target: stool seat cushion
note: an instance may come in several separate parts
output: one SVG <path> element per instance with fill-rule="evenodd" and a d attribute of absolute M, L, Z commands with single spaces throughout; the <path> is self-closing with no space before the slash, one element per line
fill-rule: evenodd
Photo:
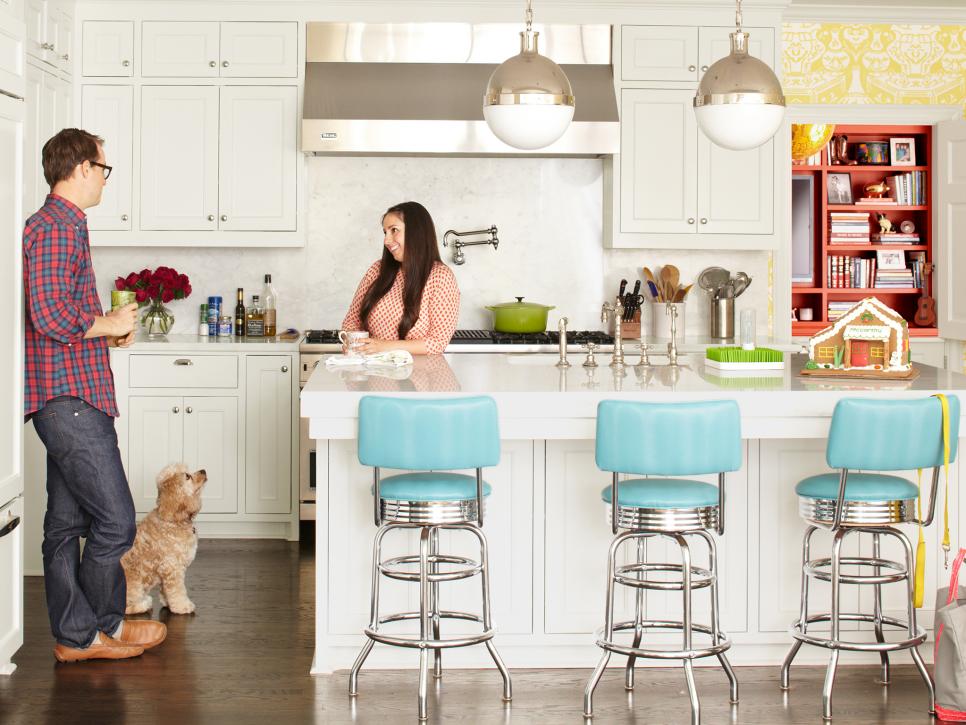
<path fill-rule="evenodd" d="M 477 484 L 475 476 L 463 474 L 440 472 L 414 472 L 382 478 L 380 482 L 380 498 L 390 500 L 415 501 L 425 502 L 434 501 L 455 501 L 475 499 L 477 494 Z M 483 497 L 490 496 L 491 486 L 484 482 L 483 487 Z"/>
<path fill-rule="evenodd" d="M 662 509 L 686 509 L 713 506 L 718 504 L 718 490 L 716 486 L 702 481 L 672 478 L 651 478 L 647 479 L 629 479 L 620 482 L 618 486 L 618 504 L 624 507 Z M 612 487 L 608 486 L 601 491 L 602 500 L 611 504 Z"/>
<path fill-rule="evenodd" d="M 845 500 L 859 502 L 902 500 L 914 499 L 918 497 L 918 490 L 915 484 L 901 477 L 887 474 L 854 473 L 850 472 L 847 479 L 845 495 Z M 837 500 L 840 482 L 840 473 L 829 473 L 809 477 L 796 484 L 796 492 L 799 496 L 807 498 Z"/>

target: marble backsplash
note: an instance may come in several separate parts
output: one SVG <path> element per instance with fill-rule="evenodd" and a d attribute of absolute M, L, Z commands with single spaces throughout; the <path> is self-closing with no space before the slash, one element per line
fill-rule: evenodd
<path fill-rule="evenodd" d="M 754 282 L 736 304 L 736 309 L 757 308 L 759 334 L 766 334 L 770 324 L 769 253 L 763 252 L 672 250 L 612 250 L 602 248 L 602 161 L 598 159 L 448 158 L 400 157 L 308 157 L 307 163 L 307 242 L 304 248 L 284 249 L 94 247 L 92 256 L 102 296 L 107 303 L 114 278 L 146 267 L 171 266 L 191 277 L 192 297 L 170 304 L 176 318 L 174 332 L 196 331 L 199 305 L 210 295 L 220 294 L 233 311 L 236 287 L 244 287 L 247 304 L 252 293 L 260 293 L 264 273 L 271 273 L 280 297 L 278 319 L 279 328 L 338 327 L 364 270 L 381 254 L 381 214 L 391 204 L 410 199 L 422 202 L 433 216 L 440 239 L 447 229 L 462 231 L 498 226 L 500 249 L 484 246 L 465 249 L 466 264 L 453 266 L 449 248 L 440 252 L 456 274 L 462 296 L 460 328 L 491 328 L 491 315 L 483 306 L 523 295 L 529 300 L 555 306 L 548 323 L 552 329 L 561 315 L 569 317 L 571 329 L 600 329 L 601 301 L 616 294 L 620 278 L 642 279 L 641 267 L 672 263 L 680 267 L 682 284 L 691 282 L 702 269 L 713 264 L 747 272 Z M 687 302 L 686 334 L 707 335 L 709 307 L 706 295 L 695 287 Z"/>

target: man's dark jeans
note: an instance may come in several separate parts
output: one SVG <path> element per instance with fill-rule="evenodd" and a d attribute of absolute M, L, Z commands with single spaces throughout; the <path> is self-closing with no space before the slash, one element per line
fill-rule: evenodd
<path fill-rule="evenodd" d="M 58 643 L 76 648 L 89 646 L 99 631 L 113 633 L 123 618 L 126 606 L 126 582 L 120 559 L 133 543 L 136 531 L 133 500 L 121 462 L 113 418 L 77 397 L 61 396 L 51 400 L 31 417 L 37 432 L 47 449 L 47 510 L 44 521 L 43 556 L 47 604 L 52 631 Z M 87 538 L 82 559 L 80 552 L 80 537 Z"/>

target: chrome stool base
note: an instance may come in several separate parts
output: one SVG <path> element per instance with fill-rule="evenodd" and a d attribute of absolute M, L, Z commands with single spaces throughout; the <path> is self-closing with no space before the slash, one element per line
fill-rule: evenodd
<path fill-rule="evenodd" d="M 638 657 L 682 661 L 690 699 L 693 725 L 700 724 L 700 705 L 693 673 L 693 660 L 716 655 L 730 683 L 730 703 L 738 703 L 738 681 L 725 654 L 732 643 L 720 627 L 717 585 L 716 546 L 713 537 L 697 523 L 694 512 L 705 511 L 705 521 L 717 523 L 717 507 L 707 507 L 715 509 L 713 513 L 700 509 L 679 510 L 638 509 L 633 518 L 640 521 L 660 511 L 663 518 L 660 526 L 667 526 L 675 519 L 687 521 L 688 531 L 638 529 L 620 533 L 613 540 L 609 549 L 605 626 L 596 633 L 597 644 L 604 652 L 584 691 L 584 717 L 593 717 L 593 695 L 613 652 L 628 657 L 625 673 L 625 689 L 632 690 L 634 686 L 634 664 Z M 681 592 L 683 599 L 683 621 L 644 619 L 643 594 L 646 589 Z M 681 549 L 681 564 L 650 563 L 645 561 L 645 540 L 657 536 L 673 539 Z M 614 588 L 616 584 L 636 588 L 635 619 L 614 623 Z M 644 633 L 648 629 L 664 629 L 682 632 L 682 647 L 676 650 L 640 647 Z M 692 621 L 691 592 L 699 588 L 709 588 L 711 596 L 711 626 L 699 625 Z M 709 548 L 709 568 L 691 566 L 691 550 L 685 536 L 697 536 L 705 540 Z M 632 540 L 637 542 L 637 562 L 618 567 L 617 554 L 622 544 Z M 678 573 L 682 578 L 678 581 L 647 579 L 648 573 L 656 571 Z M 616 643 L 613 635 L 618 632 L 633 632 L 632 645 Z M 694 646 L 693 633 L 710 636 L 710 645 Z M 618 507 L 618 520 L 626 522 L 631 515 L 628 507 Z"/>
<path fill-rule="evenodd" d="M 370 625 L 363 631 L 368 638 L 351 669 L 349 680 L 349 696 L 358 694 L 358 674 L 375 643 L 418 649 L 420 657 L 418 701 L 418 718 L 422 721 L 428 718 L 427 698 L 429 671 L 429 652 L 433 653 L 433 677 L 442 678 L 442 649 L 484 644 L 503 678 L 503 701 L 508 702 L 513 698 L 510 674 L 493 644 L 495 631 L 492 625 L 489 587 L 487 542 L 481 528 L 470 519 L 452 520 L 463 512 L 472 510 L 472 516 L 476 516 L 476 502 L 470 507 L 467 501 L 452 502 L 407 502 L 411 506 L 405 511 L 395 505 L 402 502 L 381 500 L 386 517 L 391 510 L 410 519 L 404 522 L 392 521 L 381 526 L 375 536 L 373 547 L 372 588 Z M 439 583 L 477 576 L 482 578 L 482 615 L 439 608 Z M 381 576 L 403 581 L 418 582 L 420 589 L 420 610 L 379 616 L 379 584 Z M 439 554 L 439 529 L 467 531 L 476 537 L 480 546 L 480 562 L 464 557 Z M 381 559 L 382 540 L 388 532 L 397 529 L 418 529 L 420 533 L 420 554 Z M 482 625 L 481 633 L 443 638 L 439 627 L 444 619 L 471 621 Z M 379 629 L 382 625 L 404 621 L 420 621 L 419 634 L 390 634 Z M 418 523 L 430 519 L 446 521 L 434 524 Z M 406 565 L 419 565 L 416 571 L 405 569 Z M 451 565 L 449 571 L 442 571 L 443 565 Z"/>
<path fill-rule="evenodd" d="M 884 526 L 915 521 L 916 499 L 909 500 L 863 501 L 845 501 L 841 523 L 842 526 Z M 838 500 L 799 497 L 799 512 L 803 519 L 819 526 L 829 526 L 833 523 Z"/>
<path fill-rule="evenodd" d="M 917 625 L 914 601 L 914 554 L 911 544 L 902 532 L 887 525 L 871 525 L 865 518 L 861 524 L 855 523 L 856 512 L 862 511 L 868 519 L 871 509 L 853 508 L 853 522 L 833 532 L 832 557 L 809 559 L 812 536 L 820 527 L 810 524 L 803 537 L 802 552 L 802 583 L 799 619 L 791 625 L 789 632 L 795 640 L 781 667 L 780 688 L 789 690 L 790 667 L 803 643 L 831 649 L 823 691 L 823 720 L 832 720 L 832 691 L 840 651 L 879 652 L 881 666 L 881 684 L 890 684 L 888 652 L 908 650 L 928 690 L 930 714 L 935 712 L 935 696 L 934 685 L 917 647 L 926 640 L 927 632 Z M 842 584 L 874 586 L 873 613 L 841 612 L 840 607 L 840 588 Z M 882 608 L 881 585 L 905 581 L 907 586 L 908 604 L 908 620 L 904 621 L 883 615 Z M 832 588 L 832 612 L 808 615 L 808 587 L 811 579 L 831 582 Z M 873 534 L 873 551 L 871 557 L 842 557 L 841 552 L 842 542 L 846 536 L 856 532 Z M 872 623 L 876 642 L 860 642 L 841 639 L 840 624 L 844 621 Z M 902 544 L 906 562 L 891 561 L 880 557 L 880 539 L 883 535 L 895 537 Z M 876 502 L 874 518 L 889 510 L 901 517 L 906 501 L 891 501 L 888 507 Z M 900 641 L 886 642 L 884 632 L 886 627 L 907 631 L 907 636 Z M 831 633 L 808 633 L 809 626 L 819 622 L 831 622 Z M 871 568 L 873 573 L 840 573 L 843 566 Z M 811 505 L 814 499 L 802 499 L 801 510 Z M 848 505 L 844 512 L 846 520 L 850 516 Z"/>

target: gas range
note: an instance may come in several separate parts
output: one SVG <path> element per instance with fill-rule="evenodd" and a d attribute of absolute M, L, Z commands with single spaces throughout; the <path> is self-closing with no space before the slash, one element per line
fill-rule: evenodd
<path fill-rule="evenodd" d="M 537 352 L 552 353 L 559 351 L 559 334 L 556 330 L 537 333 L 504 333 L 487 330 L 456 330 L 450 343 L 446 349 L 447 353 L 500 352 Z M 299 349 L 304 353 L 316 353 L 341 352 L 341 346 L 338 340 L 338 330 L 307 330 Z M 602 351 L 607 351 L 608 347 L 613 345 L 613 336 L 599 331 L 568 331 L 568 352 L 579 352 L 582 345 L 591 342 L 598 345 Z"/>

